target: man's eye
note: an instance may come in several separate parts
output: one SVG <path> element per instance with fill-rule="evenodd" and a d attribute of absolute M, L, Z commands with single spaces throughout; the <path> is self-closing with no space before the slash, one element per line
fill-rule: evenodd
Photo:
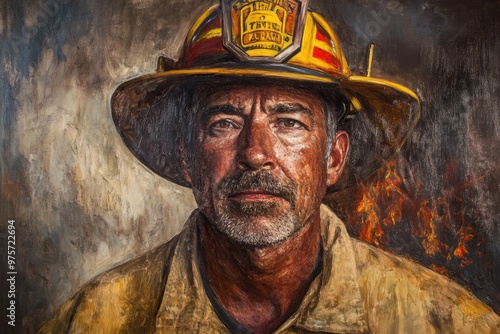
<path fill-rule="evenodd" d="M 215 130 L 230 129 L 235 129 L 239 128 L 238 124 L 237 124 L 233 121 L 226 119 L 222 119 L 211 124 L 210 127 L 210 128 Z"/>
<path fill-rule="evenodd" d="M 300 129 L 305 128 L 305 125 L 303 123 L 293 119 L 279 119 L 276 126 L 288 129 Z"/>
<path fill-rule="evenodd" d="M 210 124 L 208 128 L 211 133 L 215 135 L 215 134 L 233 130 L 237 130 L 241 128 L 240 124 L 232 120 L 225 118 L 214 122 Z"/>

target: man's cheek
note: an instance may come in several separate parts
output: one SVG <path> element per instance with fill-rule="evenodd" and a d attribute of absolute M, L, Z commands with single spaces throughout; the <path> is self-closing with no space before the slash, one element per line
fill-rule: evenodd
<path fill-rule="evenodd" d="M 284 168 L 289 171 L 291 176 L 302 176 L 297 180 L 302 180 L 303 178 L 311 175 L 311 165 L 315 165 L 314 157 L 311 153 L 309 148 L 304 147 L 300 147 L 302 148 L 292 150 L 288 149 L 278 153 L 280 164 Z"/>

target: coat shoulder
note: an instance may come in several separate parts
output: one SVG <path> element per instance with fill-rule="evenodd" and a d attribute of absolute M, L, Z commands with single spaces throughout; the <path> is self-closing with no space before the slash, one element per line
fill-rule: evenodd
<path fill-rule="evenodd" d="M 386 317 L 396 324 L 408 330 L 415 330 L 426 326 L 430 326 L 437 330 L 449 328 L 451 323 L 460 332 L 469 329 L 479 333 L 493 333 L 500 329 L 500 317 L 471 293 L 450 279 L 408 259 L 376 248 L 358 240 L 352 238 L 353 248 L 355 253 L 358 276 L 361 292 L 365 295 L 366 307 L 370 317 L 375 318 L 381 316 Z M 407 328 L 403 322 L 411 317 L 422 319 L 421 325 L 413 323 L 417 328 Z"/>
<path fill-rule="evenodd" d="M 168 242 L 134 259 L 124 263 L 96 277 L 89 282 L 74 296 L 63 305 L 50 320 L 43 325 L 38 333 L 89 333 L 98 328 L 107 332 L 117 332 L 121 329 L 126 328 L 130 330 L 134 328 L 143 329 L 149 326 L 161 301 L 162 292 L 178 237 L 176 236 Z"/>

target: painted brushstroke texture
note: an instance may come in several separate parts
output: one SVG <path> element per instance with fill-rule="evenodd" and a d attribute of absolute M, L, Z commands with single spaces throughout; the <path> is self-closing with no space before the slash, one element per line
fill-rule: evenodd
<path fill-rule="evenodd" d="M 0 121 L 1 185 L 0 210 L 2 241 L 8 218 L 17 222 L 18 276 L 18 324 L 28 332 L 32 331 L 91 277 L 165 241 L 177 233 L 195 205 L 189 190 L 168 183 L 144 168 L 124 146 L 113 126 L 109 108 L 110 95 L 118 84 L 132 77 L 153 72 L 158 54 L 176 58 L 191 23 L 212 1 L 158 1 L 154 0 L 110 1 L 25 0 L 0 2 Z M 423 101 L 422 119 L 407 146 L 396 159 L 405 189 L 413 189 L 414 198 L 426 198 L 431 202 L 446 195 L 442 191 L 453 188 L 457 204 L 443 208 L 450 218 L 451 232 L 437 235 L 444 244 L 451 244 L 461 239 L 459 217 L 472 228 L 474 243 L 464 244 L 471 263 L 429 257 L 414 244 L 410 221 L 390 229 L 391 234 L 378 246 L 411 256 L 430 267 L 437 262 L 449 274 L 498 311 L 500 307 L 500 175 L 500 156 L 497 152 L 500 133 L 499 77 L 500 67 L 499 3 L 495 1 L 311 1 L 311 6 L 318 9 L 336 29 L 353 72 L 365 71 L 366 46 L 371 39 L 377 44 L 372 75 L 400 81 L 417 91 Z M 356 209 L 362 197 L 357 188 L 331 197 L 328 202 L 346 217 Z M 354 222 L 348 228 L 352 234 L 362 237 L 361 228 Z"/>

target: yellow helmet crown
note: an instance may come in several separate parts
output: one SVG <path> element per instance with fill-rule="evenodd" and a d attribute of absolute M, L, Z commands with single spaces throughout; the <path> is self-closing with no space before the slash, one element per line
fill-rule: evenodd
<path fill-rule="evenodd" d="M 176 69 L 193 69 L 197 67 L 227 67 L 233 62 L 260 63 L 281 63 L 303 71 L 299 79 L 307 79 L 307 75 L 316 75 L 317 79 L 309 78 L 314 81 L 331 81 L 331 77 L 337 79 L 346 78 L 351 74 L 337 37 L 322 17 L 316 13 L 307 10 L 307 1 L 287 0 L 254 0 L 234 0 L 232 1 L 223 1 L 222 6 L 215 6 L 207 10 L 195 23 L 187 36 L 181 57 L 177 63 Z M 269 75 L 280 75 L 269 70 Z"/>

